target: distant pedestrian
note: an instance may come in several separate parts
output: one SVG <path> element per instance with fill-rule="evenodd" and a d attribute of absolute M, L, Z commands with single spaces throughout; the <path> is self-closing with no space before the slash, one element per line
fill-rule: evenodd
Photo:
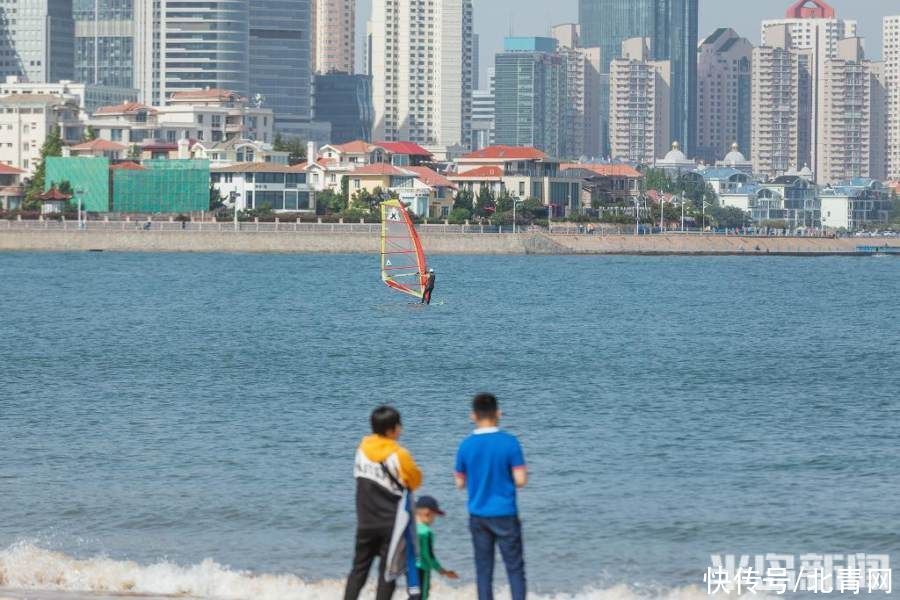
<path fill-rule="evenodd" d="M 392 407 L 382 405 L 373 411 L 370 418 L 372 434 L 363 439 L 357 451 L 355 462 L 357 527 L 355 549 L 352 571 L 348 577 L 344 596 L 345 600 L 356 600 L 365 585 L 372 564 L 377 556 L 379 563 L 376 600 L 389 600 L 395 591 L 396 583 L 385 578 L 385 572 L 388 567 L 388 554 L 400 500 L 403 496 L 404 489 L 412 491 L 420 487 L 422 480 L 422 473 L 409 452 L 397 442 L 402 432 L 400 413 Z"/>
<path fill-rule="evenodd" d="M 527 470 L 522 448 L 516 437 L 499 430 L 500 412 L 497 399 L 493 394 L 481 393 L 473 398 L 471 418 L 475 425 L 475 431 L 460 444 L 456 461 L 456 482 L 458 489 L 467 488 L 470 529 L 474 548 L 478 596 L 479 600 L 493 600 L 493 576 L 495 560 L 495 547 L 498 546 L 506 567 L 512 600 L 526 600 L 526 581 L 522 529 L 518 514 L 516 490 L 527 484 Z"/>

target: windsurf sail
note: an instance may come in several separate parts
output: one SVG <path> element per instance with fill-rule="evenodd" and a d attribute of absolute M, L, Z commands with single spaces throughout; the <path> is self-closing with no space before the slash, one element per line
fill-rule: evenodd
<path fill-rule="evenodd" d="M 398 200 L 390 200 L 382 203 L 381 268 L 382 279 L 386 285 L 396 290 L 420 299 L 423 298 L 427 276 L 427 263 L 417 231 L 404 205 Z"/>

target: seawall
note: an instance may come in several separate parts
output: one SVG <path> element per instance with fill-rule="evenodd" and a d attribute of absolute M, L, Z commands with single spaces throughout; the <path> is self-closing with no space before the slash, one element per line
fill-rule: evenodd
<path fill-rule="evenodd" d="M 614 235 L 553 235 L 541 233 L 503 234 L 429 233 L 422 234 L 423 244 L 428 254 L 525 255 L 605 254 L 686 255 L 815 255 L 854 254 L 858 246 L 869 245 L 900 247 L 900 239 L 764 237 L 749 237 L 691 234 L 640 236 Z M 374 233 L 281 232 L 173 231 L 80 231 L 0 230 L 0 251 L 68 251 L 242 253 L 379 253 L 380 238 Z"/>

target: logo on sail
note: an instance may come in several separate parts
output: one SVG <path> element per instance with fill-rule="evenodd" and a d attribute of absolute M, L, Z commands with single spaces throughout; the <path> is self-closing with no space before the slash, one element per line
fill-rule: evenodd
<path fill-rule="evenodd" d="M 395 209 L 391 209 L 389 213 L 388 219 L 392 221 L 400 221 L 401 219 L 399 211 Z"/>

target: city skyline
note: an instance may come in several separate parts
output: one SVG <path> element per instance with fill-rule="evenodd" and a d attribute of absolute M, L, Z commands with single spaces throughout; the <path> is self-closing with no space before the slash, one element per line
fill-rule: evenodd
<path fill-rule="evenodd" d="M 519 36 L 550 35 L 550 27 L 556 24 L 578 21 L 578 0 L 565 0 L 551 4 L 544 0 L 474 0 L 474 30 L 480 37 L 480 56 L 482 83 L 487 68 L 492 65 L 494 54 L 502 49 L 504 37 L 509 34 L 511 14 L 513 34 Z M 792 0 L 760 0 L 750 3 L 721 0 L 700 0 L 700 25 L 699 36 L 701 41 L 719 27 L 730 27 L 757 46 L 760 42 L 760 25 L 763 20 L 783 17 Z M 873 60 L 881 59 L 881 42 L 882 20 L 884 16 L 900 14 L 900 5 L 894 0 L 867 0 L 863 2 L 852 0 L 828 0 L 841 18 L 858 20 L 859 24 L 859 35 L 864 38 L 866 55 Z M 371 0 L 360 0 L 357 31 L 364 33 Z"/>

